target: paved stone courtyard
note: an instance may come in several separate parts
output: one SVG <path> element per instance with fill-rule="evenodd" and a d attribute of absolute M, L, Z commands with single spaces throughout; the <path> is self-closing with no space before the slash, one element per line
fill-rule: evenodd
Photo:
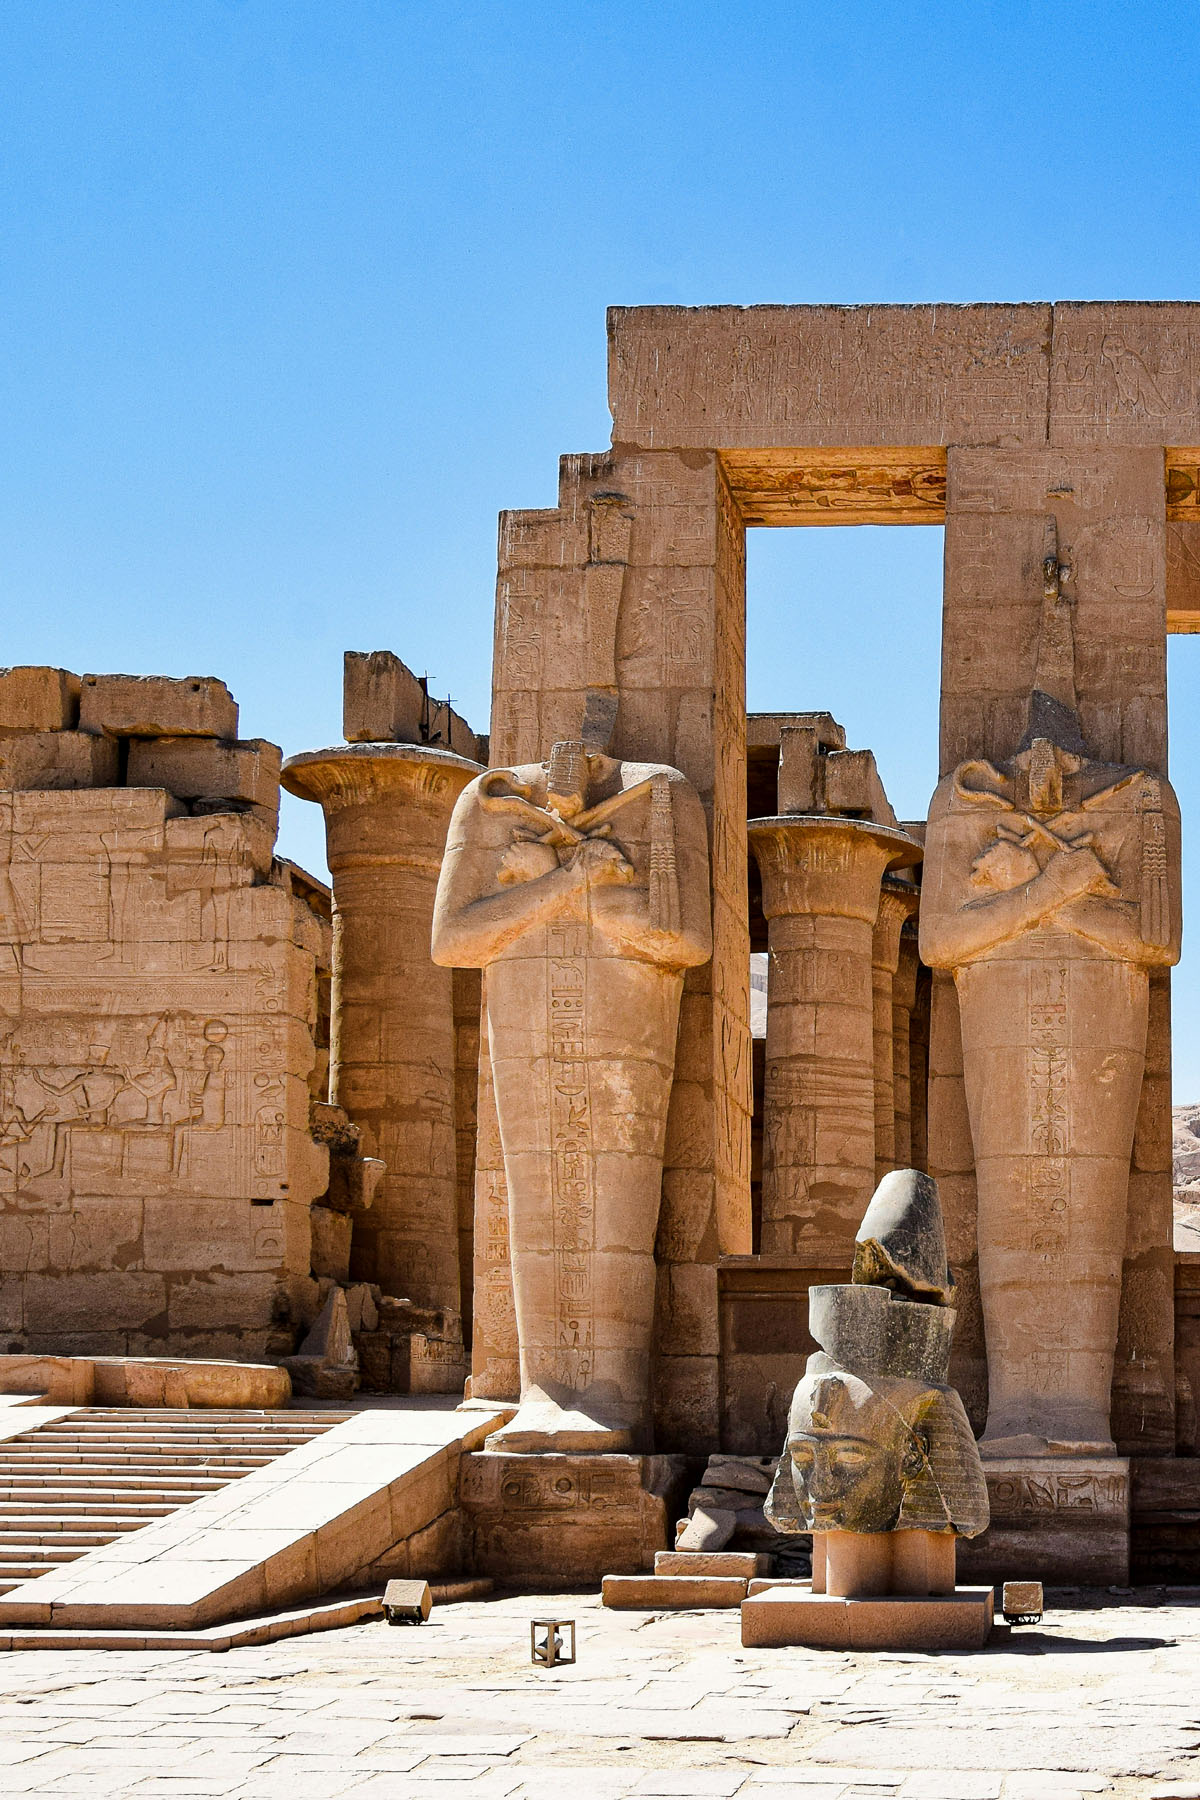
<path fill-rule="evenodd" d="M 1062 1593 L 1040 1628 L 1024 1628 L 982 1655 L 877 1655 L 740 1649 L 737 1611 L 666 1615 L 604 1612 L 595 1596 L 506 1597 L 438 1609 L 427 1626 L 392 1628 L 381 1622 L 229 1653 L 12 1653 L 0 1656 L 0 1793 L 92 1797 L 238 1796 L 238 1800 L 405 1800 L 405 1796 L 603 1800 L 627 1796 L 803 1796 L 803 1800 L 1039 1800 L 1040 1796 L 1200 1797 L 1200 1594 L 1151 1590 L 1102 1604 L 1082 1594 Z M 529 1665 L 529 1619 L 536 1613 L 577 1619 L 579 1662 L 548 1672 Z"/>

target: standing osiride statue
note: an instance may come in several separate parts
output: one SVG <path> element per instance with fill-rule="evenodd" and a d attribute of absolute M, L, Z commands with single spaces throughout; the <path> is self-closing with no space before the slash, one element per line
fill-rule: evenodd
<path fill-rule="evenodd" d="M 1111 1454 L 1110 1392 L 1120 1304 L 1130 1158 L 1145 1062 L 1149 975 L 1178 961 L 1181 934 L 1179 813 L 1171 786 L 1154 771 L 1102 763 L 1087 753 L 1076 708 L 1072 606 L 1059 591 L 1055 557 L 1048 560 L 1038 665 L 1026 736 L 1010 761 L 965 761 L 939 784 L 929 813 L 920 920 L 920 954 L 927 964 L 953 973 L 961 1012 L 964 1078 L 977 1175 L 979 1275 L 987 1346 L 989 1407 L 983 1454 Z"/>
<path fill-rule="evenodd" d="M 488 1444 L 510 1451 L 628 1450 L 647 1447 L 655 1277 L 654 1251 L 683 972 L 711 957 L 707 828 L 700 800 L 684 776 L 669 767 L 621 762 L 575 741 L 555 744 L 547 763 L 490 770 L 465 788 L 453 814 L 435 908 L 432 955 L 438 964 L 486 969 L 487 1030 L 509 1201 L 510 1244 L 521 1370 L 521 1407 Z"/>

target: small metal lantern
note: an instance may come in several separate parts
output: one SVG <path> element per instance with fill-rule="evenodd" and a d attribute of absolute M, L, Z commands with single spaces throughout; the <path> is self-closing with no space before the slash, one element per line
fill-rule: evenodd
<path fill-rule="evenodd" d="M 1035 1624 L 1040 1622 L 1043 1614 L 1043 1588 L 1040 1582 L 1026 1581 L 1022 1582 L 1008 1582 L 1003 1585 L 1002 1602 L 1003 1618 L 1010 1624 Z"/>
<path fill-rule="evenodd" d="M 549 1668 L 561 1664 L 574 1663 L 576 1659 L 575 1620 L 533 1619 L 530 1628 L 531 1662 L 536 1665 Z"/>

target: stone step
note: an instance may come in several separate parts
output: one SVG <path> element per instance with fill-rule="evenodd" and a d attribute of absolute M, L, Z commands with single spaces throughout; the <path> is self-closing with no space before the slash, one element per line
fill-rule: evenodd
<path fill-rule="evenodd" d="M 732 1577 L 749 1580 L 769 1575 L 772 1558 L 767 1554 L 733 1551 L 676 1551 L 665 1550 L 656 1552 L 654 1574 L 658 1576 Z"/>
<path fill-rule="evenodd" d="M 602 1604 L 613 1609 L 663 1610 L 729 1608 L 740 1606 L 746 1596 L 748 1581 L 743 1576 L 664 1575 L 645 1574 L 628 1576 L 606 1575 L 602 1582 Z"/>
<path fill-rule="evenodd" d="M 167 1469 L 143 1472 L 131 1471 L 94 1471 L 80 1469 L 50 1476 L 50 1472 L 39 1469 L 0 1472 L 0 1494 L 20 1494 L 58 1491 L 64 1494 L 82 1488 L 122 1494 L 127 1490 L 186 1490 L 191 1494 L 207 1494 L 225 1485 L 218 1475 L 192 1469 L 180 1469 L 177 1475 Z"/>
<path fill-rule="evenodd" d="M 86 1553 L 90 1545 L 76 1545 L 72 1546 L 37 1542 L 28 1537 L 19 1542 L 6 1542 L 0 1545 L 0 1568 L 6 1572 L 13 1562 L 36 1562 L 43 1564 L 69 1562 Z"/>
<path fill-rule="evenodd" d="M 181 1503 L 176 1497 L 169 1501 L 140 1499 L 129 1495 L 108 1497 L 69 1495 L 46 1496 L 47 1504 L 52 1500 L 59 1504 L 73 1502 L 76 1516 L 100 1517 L 119 1516 L 143 1522 L 148 1518 L 165 1516 L 177 1509 Z M 27 1499 L 19 1503 L 0 1499 L 0 1518 L 28 1518 L 31 1510 Z"/>
<path fill-rule="evenodd" d="M 238 1433 L 226 1430 L 207 1432 L 189 1430 L 172 1432 L 166 1429 L 147 1431 L 134 1430 L 54 1431 L 42 1426 L 37 1432 L 43 1442 L 51 1444 L 69 1444 L 80 1447 L 127 1446 L 150 1444 L 173 1448 L 218 1446 L 251 1448 L 260 1445 L 269 1448 L 280 1446 L 294 1447 L 312 1440 L 321 1432 L 275 1432 L 261 1431 Z M 11 1442 L 28 1442 L 33 1432 L 27 1436 L 7 1440 Z"/>
<path fill-rule="evenodd" d="M 76 1529 L 46 1530 L 41 1516 L 27 1528 L 10 1521 L 7 1528 L 0 1528 L 0 1554 L 15 1545 L 42 1545 L 76 1549 L 80 1553 L 99 1543 L 111 1541 L 113 1533 L 100 1530 L 89 1531 Z"/>
<path fill-rule="evenodd" d="M 83 1485 L 65 1496 L 57 1482 L 45 1512 L 30 1493 L 0 1501 L 0 1529 L 26 1532 L 19 1545 L 29 1551 L 42 1528 L 107 1528 L 118 1518 L 127 1528 L 79 1556 L 54 1562 L 18 1584 L 0 1569 L 0 1648 L 107 1643 L 114 1632 L 128 1645 L 147 1633 L 161 1644 L 164 1631 L 189 1633 L 237 1620 L 220 1638 L 224 1644 L 270 1604 L 299 1606 L 319 1591 L 377 1590 L 389 1576 L 412 1573 L 435 1573 L 457 1554 L 456 1505 L 459 1461 L 511 1414 L 501 1406 L 463 1414 L 452 1404 L 360 1409 L 333 1427 L 318 1465 L 302 1454 L 277 1456 L 246 1475 L 223 1480 L 197 1500 L 180 1532 L 177 1495 L 155 1508 L 132 1483 L 96 1506 Z M 315 1627 L 296 1623 L 266 1630 L 268 1636 Z M 129 1525 L 139 1527 L 136 1541 L 128 1541 Z"/>
<path fill-rule="evenodd" d="M 211 1474 L 233 1477 L 269 1463 L 272 1458 L 240 1459 L 228 1462 L 216 1457 L 188 1460 L 164 1457 L 156 1460 L 129 1459 L 124 1461 L 75 1459 L 44 1459 L 31 1457 L 0 1459 L 0 1482 L 8 1477 L 36 1473 L 39 1477 L 58 1476 L 77 1476 L 100 1477 L 107 1475 L 155 1477 L 177 1470 L 183 1473 L 203 1476 Z"/>
<path fill-rule="evenodd" d="M 142 1528 L 147 1521 L 145 1516 L 136 1516 L 110 1508 L 98 1508 L 87 1511 L 75 1507 L 68 1513 L 45 1513 L 39 1510 L 37 1516 L 37 1528 L 42 1531 L 55 1532 L 62 1530 L 94 1534 L 107 1543 L 124 1533 Z M 24 1509 L 7 1519 L 0 1516 L 0 1530 L 6 1526 L 24 1531 L 30 1519 L 29 1509 Z M 164 1507 L 157 1517 L 178 1509 Z"/>
<path fill-rule="evenodd" d="M 36 1480 L 0 1484 L 0 1510 L 7 1512 L 15 1505 L 29 1506 L 81 1496 L 110 1501 L 127 1497 L 136 1504 L 145 1502 L 181 1505 L 209 1493 L 218 1491 L 226 1484 L 219 1482 L 193 1482 L 131 1481 L 123 1482 L 107 1479 L 98 1482 L 59 1480 L 49 1483 Z"/>

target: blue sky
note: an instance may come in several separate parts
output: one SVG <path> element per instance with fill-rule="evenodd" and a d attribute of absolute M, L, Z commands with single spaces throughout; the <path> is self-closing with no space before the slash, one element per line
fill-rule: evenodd
<path fill-rule="evenodd" d="M 1114 4 L 855 5 L 409 4 L 393 0 L 5 0 L 0 16 L 0 661 L 224 676 L 242 703 L 242 730 L 299 750 L 339 738 L 341 651 L 390 646 L 479 724 L 486 720 L 497 510 L 554 503 L 558 453 L 606 444 L 604 309 L 607 304 L 1197 297 L 1200 42 L 1176 11 Z M 875 750 L 898 812 L 923 811 L 934 776 L 940 533 L 896 531 L 752 533 L 750 681 L 753 706 L 827 706 Z M 1172 640 L 1173 774 L 1200 847 L 1200 644 Z M 1176 981 L 1178 1095 L 1200 1099 L 1200 943 Z M 317 810 L 287 802 L 283 845 L 316 868 L 323 857 Z M 1200 902 L 1200 853 L 1189 857 L 1189 892 Z"/>

